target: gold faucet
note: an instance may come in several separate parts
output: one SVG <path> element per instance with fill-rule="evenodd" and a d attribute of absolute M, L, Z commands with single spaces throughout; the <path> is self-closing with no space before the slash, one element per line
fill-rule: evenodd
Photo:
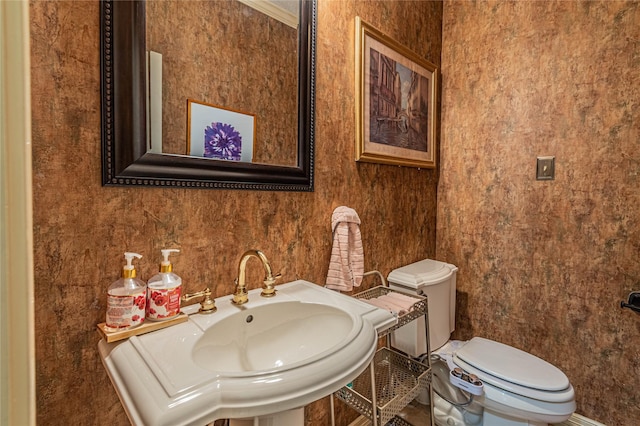
<path fill-rule="evenodd" d="M 203 314 L 215 313 L 217 309 L 215 305 L 215 301 L 211 297 L 211 291 L 208 287 L 205 290 L 198 292 L 190 294 L 185 294 L 180 298 L 184 301 L 188 301 L 194 298 L 199 297 L 204 297 L 201 302 L 201 306 L 199 312 Z"/>
<path fill-rule="evenodd" d="M 245 252 L 242 256 L 239 263 L 238 277 L 236 281 L 236 290 L 233 296 L 233 303 L 237 305 L 242 305 L 248 301 L 248 295 L 245 280 L 245 271 L 248 260 L 252 257 L 258 258 L 262 263 L 266 273 L 266 276 L 263 282 L 263 289 L 260 296 L 267 297 L 271 297 L 275 296 L 276 290 L 274 286 L 276 280 L 280 277 L 280 273 L 274 276 L 269 262 L 264 253 L 259 250 L 252 249 Z"/>

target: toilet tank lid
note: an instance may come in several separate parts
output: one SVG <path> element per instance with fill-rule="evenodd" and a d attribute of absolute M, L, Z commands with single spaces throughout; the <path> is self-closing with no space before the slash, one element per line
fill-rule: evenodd
<path fill-rule="evenodd" d="M 456 266 L 446 263 L 430 259 L 426 259 L 395 269 L 388 274 L 388 282 L 417 290 L 422 287 L 426 286 L 439 284 L 449 279 L 458 269 Z"/>

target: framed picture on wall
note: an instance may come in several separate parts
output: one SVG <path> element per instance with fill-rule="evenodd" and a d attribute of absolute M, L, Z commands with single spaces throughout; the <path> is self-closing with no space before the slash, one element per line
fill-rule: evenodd
<path fill-rule="evenodd" d="M 356 161 L 380 163 L 423 168 L 434 168 L 436 164 L 436 109 L 437 67 L 363 21 L 356 16 Z"/>
<path fill-rule="evenodd" d="M 187 155 L 220 160 L 248 162 L 253 162 L 253 149 L 255 140 L 256 126 L 255 115 L 217 106 L 194 100 L 188 98 L 187 131 Z"/>

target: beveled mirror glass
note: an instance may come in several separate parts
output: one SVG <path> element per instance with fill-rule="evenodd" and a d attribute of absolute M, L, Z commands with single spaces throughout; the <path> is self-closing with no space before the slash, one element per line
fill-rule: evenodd
<path fill-rule="evenodd" d="M 194 2 L 172 1 L 101 1 L 102 39 L 102 127 L 103 185 L 166 186 L 204 188 L 313 191 L 315 46 L 316 0 L 300 0 L 298 21 L 285 21 L 258 11 L 266 0 L 226 0 Z M 206 114 L 230 111 L 235 115 L 252 118 L 255 132 L 251 146 L 253 157 L 249 160 L 235 161 L 212 159 L 190 151 L 190 141 L 201 144 L 202 134 L 194 132 L 190 139 L 191 122 L 195 122 L 196 108 L 205 108 Z M 195 10 L 187 19 L 192 25 L 159 20 L 164 16 L 184 15 L 185 10 L 175 8 L 223 7 L 236 17 L 224 17 L 219 10 Z M 245 38 L 227 32 L 231 19 L 246 18 Z M 160 85 L 153 86 L 154 63 L 149 50 L 162 53 Z M 229 42 L 224 54 L 208 50 L 207 45 L 223 46 L 222 39 Z M 179 58 L 178 52 L 185 51 L 190 44 L 193 51 Z M 161 120 L 161 135 L 159 149 L 156 130 Z M 288 41 L 278 38 L 281 33 L 290 35 Z M 260 64 L 272 64 L 272 70 Z M 212 33 L 211 27 L 224 34 Z"/>

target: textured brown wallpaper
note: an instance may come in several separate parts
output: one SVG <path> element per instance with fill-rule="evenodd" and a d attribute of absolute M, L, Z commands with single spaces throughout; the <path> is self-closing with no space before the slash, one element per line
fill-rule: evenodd
<path fill-rule="evenodd" d="M 441 176 L 438 195 L 437 257 L 459 266 L 457 337 L 484 336 L 521 348 L 554 363 L 566 373 L 576 389 L 578 412 L 608 425 L 636 425 L 640 416 L 640 316 L 618 307 L 631 290 L 640 289 L 640 2 L 576 1 L 469 2 L 446 1 L 443 18 Z M 556 155 L 556 180 L 535 181 L 535 168 L 537 155 Z"/>
<path fill-rule="evenodd" d="M 354 163 L 354 19 L 357 14 L 434 63 L 440 64 L 442 3 L 436 2 L 320 1 L 318 18 L 315 193 L 287 193 L 170 189 L 102 188 L 100 182 L 100 117 L 99 4 L 94 1 L 32 1 L 30 10 L 32 60 L 34 226 L 35 254 L 37 405 L 39 425 L 124 425 L 129 423 L 99 359 L 95 324 L 104 321 L 107 286 L 120 275 L 123 251 L 137 251 L 145 256 L 139 264 L 139 275 L 146 279 L 157 271 L 161 248 L 176 247 L 182 251 L 174 260 L 175 271 L 183 277 L 187 292 L 210 286 L 217 296 L 232 293 L 239 255 L 248 248 L 261 248 L 286 282 L 300 277 L 323 285 L 331 248 L 330 214 L 341 204 L 355 208 L 361 217 L 366 269 L 379 269 L 385 276 L 391 269 L 435 254 L 436 171 Z M 327 397 L 307 409 L 307 425 L 329 425 Z M 339 424 L 346 424 L 357 415 L 339 405 Z M 251 280 L 249 287 L 258 287 L 258 280 Z M 366 287 L 378 284 L 367 280 Z"/>

